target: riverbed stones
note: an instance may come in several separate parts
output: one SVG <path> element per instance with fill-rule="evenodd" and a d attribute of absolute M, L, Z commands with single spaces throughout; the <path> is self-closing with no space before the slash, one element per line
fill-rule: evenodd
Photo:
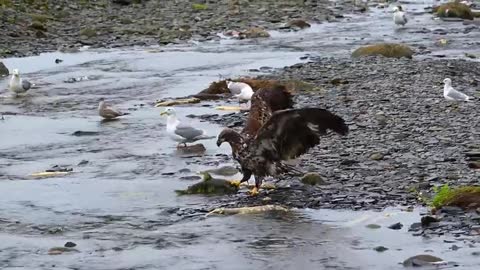
<path fill-rule="evenodd" d="M 23 56 L 54 50 L 63 44 L 72 45 L 80 43 L 94 47 L 106 47 L 110 48 L 140 45 L 144 46 L 174 43 L 185 43 L 190 39 L 201 41 L 219 39 L 217 34 L 228 29 L 247 30 L 253 26 L 266 31 L 251 34 L 257 37 L 266 37 L 269 30 L 278 29 L 279 23 L 284 22 L 292 18 L 302 18 L 306 21 L 312 21 L 321 22 L 334 13 L 330 1 L 323 1 L 305 4 L 300 8 L 296 1 L 251 1 L 247 4 L 232 5 L 230 0 L 219 0 L 192 4 L 190 0 L 164 1 L 120 0 L 104 1 L 72 1 L 68 0 L 46 1 L 36 1 L 32 4 L 27 0 L 19 0 L 2 14 L 4 19 L 0 23 L 3 39 L 0 45 L 0 58 L 10 55 Z M 42 24 L 42 33 L 46 28 L 51 33 L 49 43 L 32 38 L 37 30 L 29 27 L 30 22 L 37 22 Z M 94 28 L 96 34 L 78 35 L 79 31 L 88 26 Z M 337 4 L 338 7 L 351 6 L 349 1 Z M 32 14 L 40 15 L 33 18 Z M 88 24 L 84 19 L 88 17 Z"/>

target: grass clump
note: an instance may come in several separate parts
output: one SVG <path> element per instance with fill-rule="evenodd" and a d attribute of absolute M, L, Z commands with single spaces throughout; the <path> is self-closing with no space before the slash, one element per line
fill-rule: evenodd
<path fill-rule="evenodd" d="M 204 10 L 206 10 L 208 8 L 206 4 L 203 4 L 196 3 L 192 4 L 192 9 L 195 10 L 199 11 Z"/>
<path fill-rule="evenodd" d="M 465 209 L 468 208 L 473 208 L 480 207 L 480 186 L 465 186 L 456 188 L 452 188 L 446 184 L 440 187 L 436 187 L 434 190 L 436 193 L 432 199 L 431 204 L 434 208 L 438 209 L 444 206 L 457 206 Z"/>
<path fill-rule="evenodd" d="M 53 19 L 52 17 L 42 14 L 30 14 L 32 21 L 35 21 L 44 24 L 48 22 L 48 21 Z"/>
<path fill-rule="evenodd" d="M 88 38 L 92 38 L 97 36 L 97 33 L 95 29 L 91 28 L 85 28 L 81 30 L 80 30 L 79 34 L 82 36 L 84 36 Z"/>
<path fill-rule="evenodd" d="M 370 45 L 362 47 L 357 49 L 352 53 L 352 57 L 356 58 L 366 56 L 379 56 L 379 55 L 390 58 L 399 58 L 403 57 L 412 58 L 414 52 L 409 46 L 401 44 L 389 43 L 382 43 L 378 44 Z"/>
<path fill-rule="evenodd" d="M 457 1 L 453 1 L 455 2 L 451 2 L 444 4 L 440 5 L 436 10 L 436 13 L 438 17 L 451 17 L 472 20 L 474 19 L 474 16 L 469 6 L 466 5 Z"/>

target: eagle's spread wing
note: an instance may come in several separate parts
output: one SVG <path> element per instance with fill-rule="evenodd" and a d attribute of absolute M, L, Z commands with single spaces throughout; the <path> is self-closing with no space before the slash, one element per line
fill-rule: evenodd
<path fill-rule="evenodd" d="M 300 156 L 319 143 L 319 137 L 327 132 L 328 128 L 340 134 L 344 135 L 348 133 L 348 128 L 343 119 L 325 109 L 313 108 L 303 108 L 301 109 L 294 109 L 278 111 L 274 113 L 258 132 L 256 137 L 251 146 L 253 147 L 256 155 L 260 155 L 270 160 L 286 160 Z"/>
<path fill-rule="evenodd" d="M 291 94 L 287 90 L 285 86 L 281 85 L 277 85 L 270 89 L 260 89 L 256 91 L 253 95 L 251 99 L 251 106 L 246 125 L 242 132 L 244 134 L 248 137 L 254 137 L 259 129 L 265 124 L 275 111 L 287 109 L 293 107 L 293 102 Z"/>

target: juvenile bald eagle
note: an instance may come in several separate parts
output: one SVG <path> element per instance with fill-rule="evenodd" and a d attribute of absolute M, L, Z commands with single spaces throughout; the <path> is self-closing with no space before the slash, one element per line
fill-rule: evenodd
<path fill-rule="evenodd" d="M 252 173 L 255 177 L 255 186 L 251 194 L 257 193 L 265 176 L 273 176 L 288 172 L 292 167 L 282 162 L 297 157 L 305 153 L 320 142 L 319 137 L 325 134 L 328 129 L 345 136 L 348 132 L 348 128 L 343 119 L 325 109 L 315 108 L 290 109 L 273 111 L 269 105 L 274 104 L 278 99 L 267 100 L 258 90 L 252 98 L 252 106 L 247 124 L 241 134 L 232 129 L 226 128 L 218 135 L 217 146 L 225 142 L 229 143 L 232 149 L 232 155 L 241 165 L 243 177 L 240 183 L 250 180 Z"/>

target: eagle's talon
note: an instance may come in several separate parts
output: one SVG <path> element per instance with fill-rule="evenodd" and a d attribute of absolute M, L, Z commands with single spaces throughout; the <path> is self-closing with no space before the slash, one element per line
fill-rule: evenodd
<path fill-rule="evenodd" d="M 242 182 L 240 181 L 242 180 L 229 180 L 228 182 L 232 185 L 233 185 L 237 187 L 239 187 Z"/>
<path fill-rule="evenodd" d="M 257 187 L 253 187 L 249 192 L 251 196 L 255 196 L 259 194 Z"/>

